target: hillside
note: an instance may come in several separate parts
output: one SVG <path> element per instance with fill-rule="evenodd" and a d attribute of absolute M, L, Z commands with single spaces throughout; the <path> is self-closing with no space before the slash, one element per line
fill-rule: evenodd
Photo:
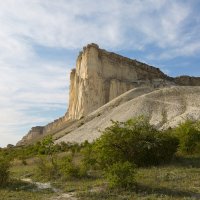
<path fill-rule="evenodd" d="M 103 130 L 106 126 L 110 124 L 110 119 L 122 121 L 135 116 L 143 114 L 149 117 L 152 123 L 159 127 L 166 127 L 173 126 L 180 122 L 183 117 L 199 118 L 198 112 L 199 106 L 197 101 L 199 97 L 198 86 L 200 86 L 200 78 L 196 77 L 182 76 L 174 78 L 165 74 L 158 68 L 149 65 L 99 48 L 99 46 L 92 43 L 83 48 L 83 51 L 80 52 L 76 62 L 76 69 L 71 70 L 70 79 L 69 106 L 65 115 L 44 126 L 37 126 L 32 128 L 16 145 L 24 145 L 36 142 L 47 135 L 53 135 L 55 139 L 59 138 L 69 133 L 64 140 L 80 142 L 86 139 L 91 140 L 95 138 L 100 134 L 97 130 Z M 192 109 L 193 103 L 197 109 Z M 90 138 L 86 134 L 91 134 Z M 92 118 L 97 115 L 95 119 Z"/>
<path fill-rule="evenodd" d="M 174 127 L 180 123 L 187 119 L 200 119 L 200 87 L 182 86 L 174 86 L 169 88 L 164 88 L 153 90 L 153 92 L 151 88 L 143 88 L 133 89 L 129 91 L 108 103 L 89 115 L 82 123 L 83 125 L 78 128 L 75 128 L 73 131 L 57 140 L 57 142 L 65 141 L 66 142 L 83 142 L 86 140 L 91 141 L 99 137 L 101 134 L 100 130 L 103 130 L 111 124 L 111 120 L 124 121 L 137 116 L 143 115 L 149 117 L 150 123 L 161 129 L 163 128 Z"/>

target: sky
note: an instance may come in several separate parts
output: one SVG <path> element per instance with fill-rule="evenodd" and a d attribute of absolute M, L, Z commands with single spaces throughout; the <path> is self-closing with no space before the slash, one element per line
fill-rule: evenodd
<path fill-rule="evenodd" d="M 89 43 L 97 43 L 100 47 L 143 62 L 158 67 L 170 76 L 177 76 L 185 74 L 193 76 L 200 76 L 200 0 L 103 0 L 99 1 L 95 0 L 2 0 L 0 3 L 0 146 L 3 147 L 9 143 L 14 144 L 18 141 L 29 131 L 32 126 L 40 125 L 44 125 L 61 116 L 66 112 L 68 104 L 69 80 L 69 76 L 71 69 L 75 67 L 76 58 L 83 46 Z"/>

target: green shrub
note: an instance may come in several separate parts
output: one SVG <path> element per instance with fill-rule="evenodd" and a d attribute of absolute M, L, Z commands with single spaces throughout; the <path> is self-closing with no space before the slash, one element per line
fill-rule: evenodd
<path fill-rule="evenodd" d="M 68 151 L 68 147 L 67 143 L 66 143 L 63 141 L 59 144 L 62 152 L 67 151 Z"/>
<path fill-rule="evenodd" d="M 177 149 L 178 145 L 178 139 L 165 132 L 158 131 L 154 127 L 149 124 L 148 120 L 142 117 L 132 119 L 125 122 L 113 122 L 112 126 L 108 127 L 103 133 L 103 134 L 95 143 L 93 148 L 94 154 L 96 157 L 96 162 L 98 162 L 101 167 L 105 168 L 114 163 L 119 162 L 123 162 L 128 161 L 135 164 L 139 166 L 143 166 L 156 165 L 167 162 L 172 158 Z"/>
<path fill-rule="evenodd" d="M 60 177 L 59 171 L 58 169 L 58 165 L 56 161 L 55 160 L 52 164 L 51 160 L 50 162 L 47 156 L 43 157 L 45 156 L 40 156 L 37 161 L 36 163 L 37 169 L 37 171 L 36 172 L 38 177 L 43 179 L 46 180 L 53 180 L 59 177 Z"/>
<path fill-rule="evenodd" d="M 94 169 L 96 168 L 96 155 L 94 149 L 94 144 L 89 144 L 89 143 L 81 150 L 81 154 L 83 155 L 82 163 L 86 168 L 91 169 L 91 168 Z"/>
<path fill-rule="evenodd" d="M 135 165 L 127 161 L 125 162 L 118 162 L 112 165 L 108 168 L 107 167 L 106 174 L 106 178 L 108 179 L 109 185 L 112 188 L 116 187 L 119 188 L 130 188 L 134 186 L 135 182 L 135 173 L 136 175 Z"/>
<path fill-rule="evenodd" d="M 3 186 L 7 184 L 9 179 L 10 171 L 9 172 L 10 165 L 10 161 L 8 159 L 1 157 L 0 158 L 0 186 Z"/>
<path fill-rule="evenodd" d="M 180 142 L 179 149 L 180 152 L 186 154 L 184 153 L 188 154 L 199 153 L 200 151 L 200 122 L 196 122 L 191 120 L 187 120 L 187 121 L 181 124 L 175 129 L 175 133 L 179 139 Z"/>
<path fill-rule="evenodd" d="M 82 178 L 82 177 L 86 176 L 87 172 L 87 169 L 83 166 L 85 165 L 75 165 L 73 162 L 72 157 L 66 156 L 68 157 L 62 158 L 62 159 L 59 164 L 59 169 L 62 177 L 67 180 L 69 179 L 78 178 Z"/>
<path fill-rule="evenodd" d="M 37 150 L 40 155 L 39 159 L 37 163 L 38 171 L 37 169 L 37 174 L 41 177 L 45 179 L 51 180 L 55 179 L 59 177 L 59 173 L 57 160 L 55 156 L 56 151 L 56 147 L 54 144 L 52 136 L 47 136 L 39 143 L 37 143 Z M 44 156 L 45 154 L 47 156 Z M 42 154 L 43 156 L 41 156 Z"/>
<path fill-rule="evenodd" d="M 90 169 L 88 165 L 84 165 L 86 164 L 82 162 L 78 165 L 78 174 L 79 178 L 83 178 L 88 177 L 88 172 Z"/>
<path fill-rule="evenodd" d="M 22 159 L 21 161 L 23 165 L 27 165 L 27 163 L 26 159 Z"/>
<path fill-rule="evenodd" d="M 62 176 L 66 179 L 77 177 L 78 177 L 78 168 L 74 166 L 74 164 L 72 162 L 72 158 L 68 156 L 68 157 L 63 158 L 59 165 L 60 166 L 60 170 L 62 174 Z"/>

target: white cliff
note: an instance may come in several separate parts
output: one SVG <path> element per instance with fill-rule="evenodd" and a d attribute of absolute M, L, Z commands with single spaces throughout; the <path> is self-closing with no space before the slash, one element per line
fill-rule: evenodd
<path fill-rule="evenodd" d="M 76 63 L 76 68 L 71 71 L 70 78 L 69 107 L 65 115 L 42 127 L 33 127 L 23 138 L 17 145 L 22 145 L 32 143 L 49 134 L 59 136 L 70 132 L 76 129 L 85 118 L 89 121 L 91 115 L 88 115 L 103 107 L 114 100 L 122 94 L 133 89 L 144 87 L 150 88 L 145 92 L 151 91 L 157 88 L 163 88 L 177 85 L 194 86 L 200 86 L 200 78 L 196 77 L 183 76 L 175 78 L 170 77 L 166 75 L 159 69 L 137 61 L 122 56 L 99 48 L 98 45 L 92 43 L 83 48 L 78 57 Z M 131 90 L 136 94 L 137 94 L 136 90 Z M 115 108 L 118 105 L 112 104 Z M 135 113 L 135 110 L 131 111 Z"/>

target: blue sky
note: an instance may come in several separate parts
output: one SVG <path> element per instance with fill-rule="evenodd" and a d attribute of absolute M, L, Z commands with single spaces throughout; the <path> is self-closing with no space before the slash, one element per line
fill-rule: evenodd
<path fill-rule="evenodd" d="M 71 70 L 75 65 L 75 61 L 78 54 L 82 47 L 89 43 L 97 43 L 102 48 L 142 61 L 160 68 L 166 73 L 172 76 L 177 76 L 182 74 L 186 74 L 194 76 L 200 76 L 200 16 L 199 12 L 200 8 L 200 0 L 102 0 L 100 1 L 94 0 L 6 0 L 0 2 L 0 146 L 4 146 L 9 143 L 15 144 L 32 126 L 45 124 L 65 113 L 68 105 L 69 75 Z"/>

